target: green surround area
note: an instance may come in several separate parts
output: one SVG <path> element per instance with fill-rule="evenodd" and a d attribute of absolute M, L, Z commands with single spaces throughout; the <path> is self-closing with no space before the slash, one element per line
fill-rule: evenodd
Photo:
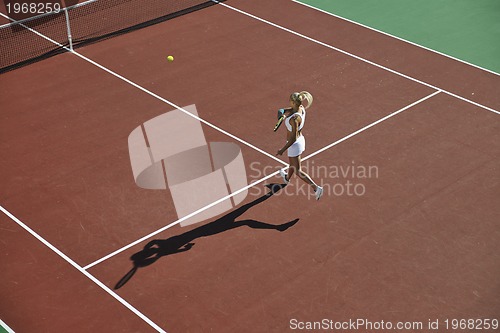
<path fill-rule="evenodd" d="M 357 0 L 302 0 L 298 1 L 387 33 L 495 72 L 500 74 L 500 0 Z"/>

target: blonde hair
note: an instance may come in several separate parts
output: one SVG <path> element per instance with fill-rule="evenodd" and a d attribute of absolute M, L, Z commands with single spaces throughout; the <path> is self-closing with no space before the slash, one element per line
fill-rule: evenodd
<path fill-rule="evenodd" d="M 299 94 L 299 92 L 295 92 L 291 94 L 290 99 L 299 105 L 303 105 L 303 101 L 307 101 L 307 105 L 304 105 L 305 109 L 309 108 L 311 105 L 313 101 L 313 97 L 309 92 L 305 91 L 301 91 Z"/>

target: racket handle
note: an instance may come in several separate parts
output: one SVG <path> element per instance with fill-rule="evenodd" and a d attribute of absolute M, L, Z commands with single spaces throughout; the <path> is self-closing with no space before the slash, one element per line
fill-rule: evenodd
<path fill-rule="evenodd" d="M 276 132 L 277 130 L 278 129 L 285 118 L 285 117 L 283 114 L 279 119 L 274 128 L 273 131 Z"/>

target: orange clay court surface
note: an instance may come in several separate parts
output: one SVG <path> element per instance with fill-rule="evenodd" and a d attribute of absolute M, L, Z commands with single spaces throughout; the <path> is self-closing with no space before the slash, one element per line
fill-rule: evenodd
<path fill-rule="evenodd" d="M 500 213 L 499 209 L 500 179 L 500 76 L 286 0 L 231 0 L 149 27 L 77 49 L 84 58 L 67 52 L 1 75 L 0 154 L 0 258 L 1 273 L 0 316 L 16 333 L 67 332 L 145 333 L 154 332 L 293 332 L 292 322 L 368 320 L 374 322 L 423 322 L 421 330 L 378 330 L 382 332 L 457 332 L 445 326 L 445 319 L 500 318 Z M 179 106 L 196 105 L 200 118 L 214 126 L 202 125 L 207 141 L 235 142 L 242 149 L 249 185 L 285 166 L 287 156 L 272 158 L 285 141 L 284 126 L 273 134 L 277 108 L 287 106 L 289 93 L 307 89 L 314 97 L 304 131 L 307 142 L 304 167 L 326 190 L 319 202 L 298 178 L 271 196 L 266 185 L 282 183 L 276 174 L 250 188 L 245 201 L 229 212 L 190 226 L 169 225 L 178 220 L 169 191 L 141 189 L 134 183 L 126 139 L 134 128 L 154 117 L 175 109 L 158 96 Z M 317 171 L 349 168 L 377 170 L 370 175 L 348 173 L 337 177 Z M 348 181 L 364 191 L 361 195 L 337 194 Z M 428 321 L 440 320 L 439 330 L 428 329 Z M 160 232 L 132 246 L 128 245 L 163 228 Z M 145 246 L 156 239 L 155 247 L 144 252 Z M 134 270 L 134 257 L 144 258 Z M 167 54 L 175 55 L 175 62 L 166 62 Z M 369 332 L 363 328 L 350 332 Z"/>

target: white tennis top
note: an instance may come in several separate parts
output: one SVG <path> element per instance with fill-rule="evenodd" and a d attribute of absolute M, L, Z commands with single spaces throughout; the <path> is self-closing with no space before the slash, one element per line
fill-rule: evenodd
<path fill-rule="evenodd" d="M 286 118 L 285 122 L 286 128 L 287 126 L 288 131 L 292 131 L 292 127 L 289 121 L 295 115 L 301 116 L 302 120 L 299 126 L 299 130 L 301 130 L 303 127 L 305 123 L 306 113 L 305 109 L 302 105 L 300 108 L 299 106 L 299 111 L 298 111 Z M 300 111 L 302 108 L 302 114 Z"/>

